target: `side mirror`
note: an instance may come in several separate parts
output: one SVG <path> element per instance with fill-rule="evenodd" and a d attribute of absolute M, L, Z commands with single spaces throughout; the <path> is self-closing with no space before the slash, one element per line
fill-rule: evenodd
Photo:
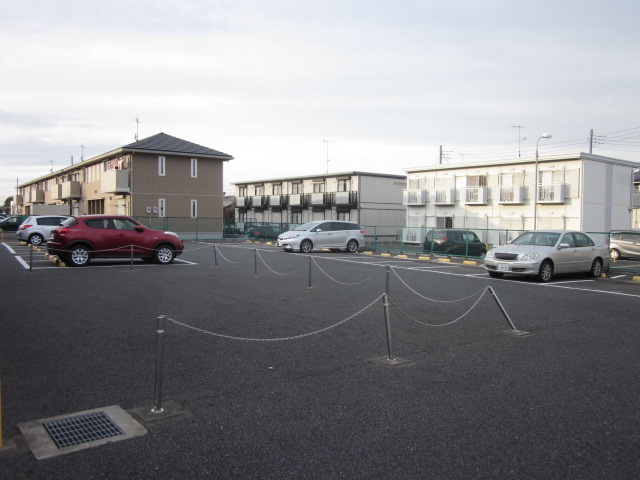
<path fill-rule="evenodd" d="M 144 228 L 140 226 L 136 226 L 135 228 L 134 226 L 134 230 L 140 233 L 144 232 Z"/>
<path fill-rule="evenodd" d="M 318 232 L 322 232 L 322 229 L 318 228 L 316 228 L 315 232 L 317 233 Z"/>
<path fill-rule="evenodd" d="M 558 245 L 558 249 L 563 249 L 570 248 L 570 245 L 566 243 L 561 243 Z"/>

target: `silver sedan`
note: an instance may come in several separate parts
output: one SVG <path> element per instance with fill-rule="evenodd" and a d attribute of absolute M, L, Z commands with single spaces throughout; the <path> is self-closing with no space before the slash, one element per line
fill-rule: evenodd
<path fill-rule="evenodd" d="M 531 231 L 523 233 L 509 244 L 493 248 L 488 251 L 484 259 L 484 267 L 493 278 L 500 278 L 505 274 L 525 275 L 534 276 L 541 282 L 548 282 L 555 273 L 567 273 L 584 272 L 593 277 L 599 277 L 603 270 L 609 270 L 609 248 L 605 245 L 596 245 L 588 235 L 582 232 L 561 230 L 550 230 L 548 231 Z"/>

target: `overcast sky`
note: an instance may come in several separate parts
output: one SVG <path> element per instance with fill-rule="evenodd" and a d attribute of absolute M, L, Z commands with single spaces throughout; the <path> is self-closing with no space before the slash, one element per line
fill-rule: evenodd
<path fill-rule="evenodd" d="M 242 0 L 30 1 L 0 0 L 0 198 L 14 194 L 16 179 L 25 182 L 77 162 L 134 142 L 138 117 L 140 139 L 162 132 L 234 155 L 235 159 L 225 165 L 225 190 L 232 192 L 230 182 L 353 170 L 403 174 L 403 168 L 437 164 L 442 144 L 447 164 L 504 158 L 534 156 L 536 140 L 546 131 L 554 136 L 540 141 L 540 155 L 587 152 L 590 128 L 598 140 L 593 153 L 640 161 L 640 4 L 635 0 L 442 1 L 420 0 Z"/>

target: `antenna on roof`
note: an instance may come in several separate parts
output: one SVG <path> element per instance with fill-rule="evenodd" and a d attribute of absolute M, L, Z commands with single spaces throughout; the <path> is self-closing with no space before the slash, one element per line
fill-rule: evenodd
<path fill-rule="evenodd" d="M 332 141 L 328 140 L 323 140 L 326 144 L 327 154 L 326 163 L 327 161 L 327 167 L 326 172 L 328 175 L 329 165 L 329 143 Z"/>
<path fill-rule="evenodd" d="M 521 137 L 521 129 L 526 128 L 526 127 L 519 125 L 512 125 L 512 128 L 518 128 L 518 158 L 522 157 L 521 156 L 521 151 L 520 144 L 521 140 L 526 140 L 526 137 L 522 138 Z"/>
<path fill-rule="evenodd" d="M 81 162 L 85 161 L 84 160 L 84 151 L 85 147 L 82 143 L 81 145 L 81 152 L 82 150 L 81 157 Z"/>
<path fill-rule="evenodd" d="M 136 124 L 136 129 L 135 140 L 138 141 L 139 125 L 141 123 L 137 116 L 135 120 Z"/>
<path fill-rule="evenodd" d="M 50 159 L 51 167 L 50 172 L 53 172 L 53 161 L 54 160 Z"/>

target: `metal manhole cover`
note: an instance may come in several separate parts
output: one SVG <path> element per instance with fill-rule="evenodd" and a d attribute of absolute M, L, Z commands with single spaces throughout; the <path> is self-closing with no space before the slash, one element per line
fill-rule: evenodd
<path fill-rule="evenodd" d="M 124 434 L 123 430 L 118 427 L 104 412 L 97 412 L 95 413 L 71 417 L 51 422 L 46 422 L 42 424 L 59 449 L 66 447 Z"/>

